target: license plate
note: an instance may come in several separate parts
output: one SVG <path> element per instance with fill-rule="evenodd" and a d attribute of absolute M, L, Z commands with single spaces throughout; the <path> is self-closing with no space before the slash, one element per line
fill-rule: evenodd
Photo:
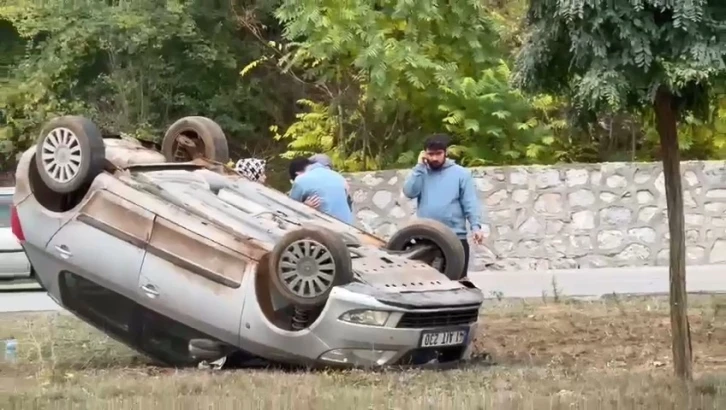
<path fill-rule="evenodd" d="M 448 331 L 422 332 L 420 347 L 436 347 L 460 345 L 465 343 L 467 332 L 466 330 L 450 330 Z"/>

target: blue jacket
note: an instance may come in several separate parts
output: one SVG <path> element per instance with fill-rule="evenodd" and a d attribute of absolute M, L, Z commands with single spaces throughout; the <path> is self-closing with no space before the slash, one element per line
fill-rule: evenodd
<path fill-rule="evenodd" d="M 473 232 L 481 229 L 482 215 L 483 210 L 480 206 L 472 176 L 469 170 L 457 164 L 453 160 L 447 159 L 441 169 L 433 170 L 422 164 L 417 164 L 404 183 L 403 192 L 406 197 L 417 200 L 417 217 L 437 220 L 450 227 L 461 239 L 465 239 L 467 235 L 466 225 L 467 219 Z"/>
<path fill-rule="evenodd" d="M 305 173 L 299 176 L 294 180 L 290 194 L 291 198 L 301 202 L 312 196 L 319 196 L 321 203 L 319 210 L 335 218 L 352 225 L 354 221 L 352 211 L 348 202 L 347 183 L 344 177 L 338 173 L 320 164 L 316 163 L 308 166 Z"/>

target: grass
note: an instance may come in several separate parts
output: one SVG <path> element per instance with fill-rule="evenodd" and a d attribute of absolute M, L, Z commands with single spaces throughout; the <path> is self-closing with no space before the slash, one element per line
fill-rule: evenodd
<path fill-rule="evenodd" d="M 19 340 L 18 362 L 0 365 L 0 409 L 82 409 L 123 408 L 316 409 L 638 409 L 726 409 L 726 308 L 726 301 L 715 297 L 691 297 L 689 315 L 692 329 L 696 382 L 685 387 L 672 378 L 668 306 L 664 299 L 648 298 L 579 302 L 559 297 L 557 303 L 548 298 L 530 302 L 503 300 L 489 302 L 483 311 L 481 330 L 475 342 L 477 353 L 490 353 L 496 362 L 493 366 L 473 363 L 451 371 L 362 371 L 290 372 L 263 370 L 210 371 L 169 369 L 151 366 L 147 360 L 67 314 L 50 313 L 0 316 L 0 340 L 13 336 Z"/>

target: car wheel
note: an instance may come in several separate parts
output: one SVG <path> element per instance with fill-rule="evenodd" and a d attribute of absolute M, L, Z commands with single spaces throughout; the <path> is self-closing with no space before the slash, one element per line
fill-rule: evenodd
<path fill-rule="evenodd" d="M 438 255 L 443 259 L 443 266 L 436 268 L 452 280 L 462 279 L 465 262 L 465 252 L 460 240 L 451 229 L 438 221 L 427 219 L 419 219 L 405 226 L 393 234 L 386 245 L 386 249 L 398 252 L 408 251 L 416 247 L 428 247 L 431 251 L 424 254 L 422 261 L 432 264 Z"/>
<path fill-rule="evenodd" d="M 40 177 L 47 187 L 57 194 L 66 194 L 74 192 L 81 188 L 84 184 L 89 183 L 99 174 L 103 171 L 105 160 L 105 147 L 102 134 L 98 127 L 89 119 L 79 116 L 62 116 L 52 120 L 43 127 L 37 142 L 35 160 Z"/>
<path fill-rule="evenodd" d="M 283 236 L 273 249 L 269 259 L 271 281 L 275 289 L 293 305 L 301 307 L 313 307 L 323 305 L 327 300 L 329 294 L 334 286 L 343 285 L 351 282 L 354 278 L 351 258 L 348 249 L 340 235 L 326 228 L 318 227 L 313 229 L 304 228 L 290 232 Z"/>
<path fill-rule="evenodd" d="M 227 163 L 229 159 L 229 151 L 227 139 L 221 127 L 211 119 L 200 116 L 188 116 L 180 119 L 171 125 L 165 133 L 161 146 L 161 152 L 169 162 L 187 162 L 199 157 L 204 157 L 215 162 Z"/>

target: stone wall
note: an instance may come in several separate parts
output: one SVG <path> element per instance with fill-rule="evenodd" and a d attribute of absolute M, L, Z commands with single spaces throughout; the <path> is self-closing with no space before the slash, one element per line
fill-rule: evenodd
<path fill-rule="evenodd" d="M 496 269 L 541 269 L 665 265 L 668 257 L 668 231 L 663 172 L 660 163 L 606 163 L 561 166 L 489 167 L 472 169 L 481 202 L 488 210 L 488 237 L 485 245 L 472 247 L 471 270 Z M 726 263 L 726 162 L 682 162 L 688 264 Z M 395 229 L 415 214 L 415 203 L 402 195 L 401 188 L 409 170 L 360 173 L 348 175 L 354 198 L 358 226 L 387 238 Z"/>

